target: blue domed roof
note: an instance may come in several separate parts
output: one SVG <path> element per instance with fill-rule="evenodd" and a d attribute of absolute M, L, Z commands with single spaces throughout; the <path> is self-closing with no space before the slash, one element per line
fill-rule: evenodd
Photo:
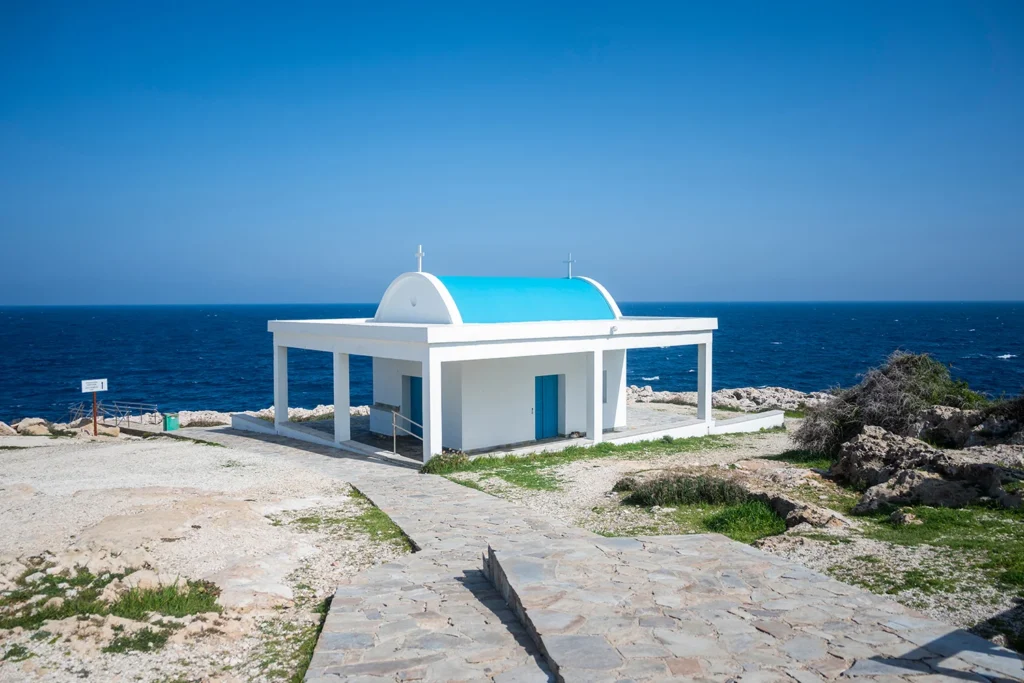
<path fill-rule="evenodd" d="M 617 306 L 600 285 L 586 278 L 550 278 L 439 276 L 439 280 L 449 292 L 464 323 L 492 323 L 591 320 L 615 320 L 618 316 Z"/>

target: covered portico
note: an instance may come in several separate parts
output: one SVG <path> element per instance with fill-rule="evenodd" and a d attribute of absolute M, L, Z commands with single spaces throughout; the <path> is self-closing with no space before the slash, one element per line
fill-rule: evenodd
<path fill-rule="evenodd" d="M 375 319 L 271 321 L 268 326 L 274 337 L 274 380 L 275 430 L 280 434 L 311 440 L 325 439 L 288 422 L 288 348 L 297 348 L 328 352 L 333 355 L 335 408 L 333 444 L 351 448 L 349 370 L 349 355 L 373 356 L 375 367 L 375 411 L 393 410 L 409 419 L 407 405 L 377 402 L 378 364 L 418 369 L 420 395 L 423 461 L 442 452 L 444 446 L 461 450 L 528 442 L 533 439 L 515 437 L 527 433 L 528 421 L 537 421 L 537 408 L 524 392 L 533 392 L 536 377 L 558 377 L 558 435 L 582 432 L 588 444 L 617 439 L 613 430 L 626 427 L 625 384 L 626 349 L 693 345 L 697 347 L 698 371 L 697 422 L 681 426 L 676 437 L 709 434 L 715 426 L 711 411 L 712 335 L 718 321 L 708 318 L 645 318 L 619 317 L 609 320 L 580 320 L 473 324 L 386 322 Z"/>
<path fill-rule="evenodd" d="M 651 439 L 749 431 L 782 425 L 782 412 L 731 418 L 717 422 L 712 413 L 712 347 L 717 318 L 625 317 L 604 286 L 586 277 L 544 278 L 438 277 L 422 271 L 400 274 L 385 291 L 374 318 L 269 321 L 269 331 L 273 333 L 275 424 L 235 415 L 238 427 L 301 439 L 380 457 L 380 440 L 401 433 L 422 441 L 422 463 L 448 449 L 469 454 L 557 449 L 572 444 L 621 443 Z M 698 391 L 695 415 L 677 414 L 669 425 L 659 416 L 630 425 L 626 405 L 627 349 L 696 346 Z M 288 421 L 288 351 L 290 347 L 332 353 L 335 409 L 333 430 Z M 370 356 L 373 362 L 373 400 L 367 425 L 360 421 L 361 437 L 378 445 L 354 441 L 350 413 L 349 360 L 352 355 Z"/>

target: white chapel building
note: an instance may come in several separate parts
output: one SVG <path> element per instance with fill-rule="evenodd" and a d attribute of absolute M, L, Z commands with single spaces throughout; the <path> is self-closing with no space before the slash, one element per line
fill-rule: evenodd
<path fill-rule="evenodd" d="M 718 325 L 716 318 L 625 317 L 608 291 L 593 279 L 571 276 L 562 278 L 436 276 L 422 271 L 400 274 L 386 290 L 372 319 L 270 320 L 274 351 L 274 426 L 252 420 L 236 420 L 235 427 L 274 433 L 365 453 L 368 445 L 352 441 L 349 411 L 349 355 L 372 356 L 373 399 L 368 429 L 378 435 L 409 434 L 421 439 L 423 462 L 447 449 L 471 453 L 491 450 L 567 441 L 581 444 L 702 435 L 732 431 L 750 431 L 782 424 L 782 412 L 739 417 L 716 425 L 711 409 L 713 334 Z M 696 345 L 698 393 L 696 416 L 646 432 L 629 432 L 626 396 L 627 349 Z M 287 421 L 288 388 L 287 354 L 290 347 L 333 353 L 335 415 L 332 435 Z"/>

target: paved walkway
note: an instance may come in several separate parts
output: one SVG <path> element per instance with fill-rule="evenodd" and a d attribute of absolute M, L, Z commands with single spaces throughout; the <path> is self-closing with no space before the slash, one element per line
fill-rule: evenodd
<path fill-rule="evenodd" d="M 431 475 L 284 438 L 218 430 L 182 430 L 186 433 L 233 447 L 295 459 L 330 476 L 352 483 L 400 526 L 420 550 L 402 560 L 365 571 L 338 588 L 306 681 L 492 681 L 503 683 L 557 680 L 572 681 L 819 681 L 843 676 L 865 681 L 985 681 L 1024 680 L 1021 658 L 980 638 L 927 619 L 899 605 L 717 535 L 609 539 L 549 521 L 517 505 Z M 501 593 L 484 572 L 486 566 Z"/>

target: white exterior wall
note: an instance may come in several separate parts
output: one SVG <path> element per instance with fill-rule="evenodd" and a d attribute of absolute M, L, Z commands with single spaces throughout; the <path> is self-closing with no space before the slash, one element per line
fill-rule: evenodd
<path fill-rule="evenodd" d="M 373 387 L 373 400 L 375 404 L 380 403 L 400 407 L 402 415 L 407 415 L 408 405 L 408 397 L 403 395 L 403 390 L 408 391 L 403 387 L 402 376 L 421 376 L 421 364 L 418 362 L 374 357 L 372 361 Z M 392 432 L 392 421 L 390 413 L 371 409 L 370 424 L 371 431 L 390 436 Z"/>
<path fill-rule="evenodd" d="M 559 387 L 560 401 L 559 429 L 562 434 L 586 430 L 586 397 L 585 353 L 470 361 L 460 362 L 462 378 L 462 450 L 471 450 L 535 440 L 535 377 L 543 375 L 564 375 Z"/>
<path fill-rule="evenodd" d="M 422 364 L 418 362 L 374 357 L 372 361 L 373 389 L 373 402 L 400 407 L 400 414 L 410 417 L 410 402 L 408 382 L 403 382 L 403 377 L 422 377 Z M 455 363 L 442 364 L 442 442 L 445 447 L 461 449 L 461 424 L 462 426 L 460 369 Z M 371 410 L 370 419 L 370 431 L 388 436 L 392 435 L 392 419 L 390 413 L 385 411 Z M 410 428 L 406 422 L 403 427 Z"/>

